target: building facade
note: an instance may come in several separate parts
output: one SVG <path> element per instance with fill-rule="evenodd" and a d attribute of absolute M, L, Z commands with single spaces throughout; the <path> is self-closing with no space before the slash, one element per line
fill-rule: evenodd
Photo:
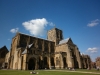
<path fill-rule="evenodd" d="M 0 48 L 0 68 L 5 67 L 3 68 L 7 68 L 7 66 L 3 66 L 3 65 L 5 61 L 6 54 L 8 53 L 8 50 L 6 46 L 2 46 L 4 47 Z"/>
<path fill-rule="evenodd" d="M 11 69 L 27 70 L 42 69 L 56 69 L 73 68 L 87 68 L 91 66 L 89 65 L 91 61 L 90 57 L 87 55 L 81 55 L 79 50 L 77 46 L 73 43 L 71 38 L 63 39 L 63 34 L 62 30 L 61 30 L 57 28 L 54 28 L 48 31 L 47 39 L 43 39 L 39 38 L 24 34 L 20 33 L 17 33 L 14 38 L 13 36 L 11 47 L 11 48 L 10 52 L 6 56 L 6 61 L 4 62 L 8 63 L 8 68 Z M 84 60 L 84 64 L 83 62 Z"/>

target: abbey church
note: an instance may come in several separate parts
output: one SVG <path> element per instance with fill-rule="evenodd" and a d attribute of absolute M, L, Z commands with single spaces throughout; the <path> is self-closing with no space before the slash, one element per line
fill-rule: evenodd
<path fill-rule="evenodd" d="M 91 63 L 90 65 L 91 60 L 89 56 L 87 55 L 81 54 L 77 46 L 77 45 L 74 44 L 71 38 L 63 39 L 63 34 L 62 30 L 61 30 L 57 28 L 52 28 L 54 29 L 49 30 L 47 34 L 47 39 L 43 39 L 28 35 L 21 33 L 18 32 L 13 38 L 12 40 L 11 47 L 10 51 L 6 54 L 5 59 L 5 63 L 7 63 L 7 68 L 9 69 L 26 70 L 43 69 L 59 69 L 76 68 L 87 68 L 91 67 Z"/>

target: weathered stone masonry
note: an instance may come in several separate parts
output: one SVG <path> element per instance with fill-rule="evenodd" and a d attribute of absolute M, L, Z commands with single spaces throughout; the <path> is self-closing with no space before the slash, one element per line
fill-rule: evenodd
<path fill-rule="evenodd" d="M 89 63 L 90 61 L 90 57 L 88 55 L 84 55 L 84 56 L 80 54 L 78 47 L 73 43 L 71 38 L 63 39 L 63 35 L 62 30 L 55 28 L 52 29 L 48 31 L 47 39 L 48 40 L 39 38 L 24 34 L 21 33 L 17 33 L 15 37 L 12 40 L 11 49 L 9 53 L 9 57 L 7 57 L 5 58 L 10 60 L 6 61 L 9 65 L 8 66 L 9 69 L 19 69 L 24 70 L 41 69 L 46 69 L 44 68 L 51 69 L 59 69 L 70 68 L 68 67 L 73 68 L 86 68 L 90 67 Z M 87 62 L 84 62 L 85 61 Z"/>

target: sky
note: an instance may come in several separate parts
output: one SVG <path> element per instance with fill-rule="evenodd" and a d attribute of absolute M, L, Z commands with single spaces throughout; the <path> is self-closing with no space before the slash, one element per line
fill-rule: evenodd
<path fill-rule="evenodd" d="M 100 0 L 0 0 L 0 47 L 1 49 L 5 44 L 10 51 L 12 38 L 16 35 L 16 32 L 19 32 L 24 33 L 29 35 L 38 37 L 46 39 L 47 33 L 47 31 L 55 27 L 61 29 L 63 32 L 64 39 L 69 38 L 69 37 L 72 39 L 73 43 L 77 45 L 79 49 L 80 52 L 84 54 L 88 54 L 91 58 L 94 61 L 96 57 L 100 56 L 100 17 Z"/>

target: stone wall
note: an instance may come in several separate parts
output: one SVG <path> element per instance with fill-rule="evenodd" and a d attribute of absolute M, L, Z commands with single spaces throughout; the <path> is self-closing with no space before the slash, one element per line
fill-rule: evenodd
<path fill-rule="evenodd" d="M 72 41 L 70 37 L 65 43 L 59 44 L 59 41 L 63 39 L 62 31 L 56 28 L 53 29 L 49 31 L 48 32 L 48 40 L 35 37 L 20 33 L 17 33 L 13 39 L 12 40 L 11 48 L 10 52 L 9 63 L 9 69 L 27 70 L 40 69 L 50 69 L 54 68 L 56 69 L 73 68 L 85 68 L 89 67 L 89 64 L 90 60 L 88 56 L 81 56 L 78 48 Z M 86 63 L 85 61 L 86 59 Z"/>
<path fill-rule="evenodd" d="M 81 56 L 82 68 L 91 68 L 91 60 L 90 56 L 82 54 Z"/>
<path fill-rule="evenodd" d="M 47 35 L 47 39 L 51 41 L 55 42 L 55 45 L 59 44 L 59 41 L 63 39 L 63 37 L 62 30 L 56 28 L 52 28 L 54 29 L 49 30 Z"/>
<path fill-rule="evenodd" d="M 2 46 L 4 47 L 0 48 L 0 67 L 1 69 L 2 65 L 5 61 L 6 54 L 9 52 L 7 48 L 5 47 L 7 46 Z"/>

